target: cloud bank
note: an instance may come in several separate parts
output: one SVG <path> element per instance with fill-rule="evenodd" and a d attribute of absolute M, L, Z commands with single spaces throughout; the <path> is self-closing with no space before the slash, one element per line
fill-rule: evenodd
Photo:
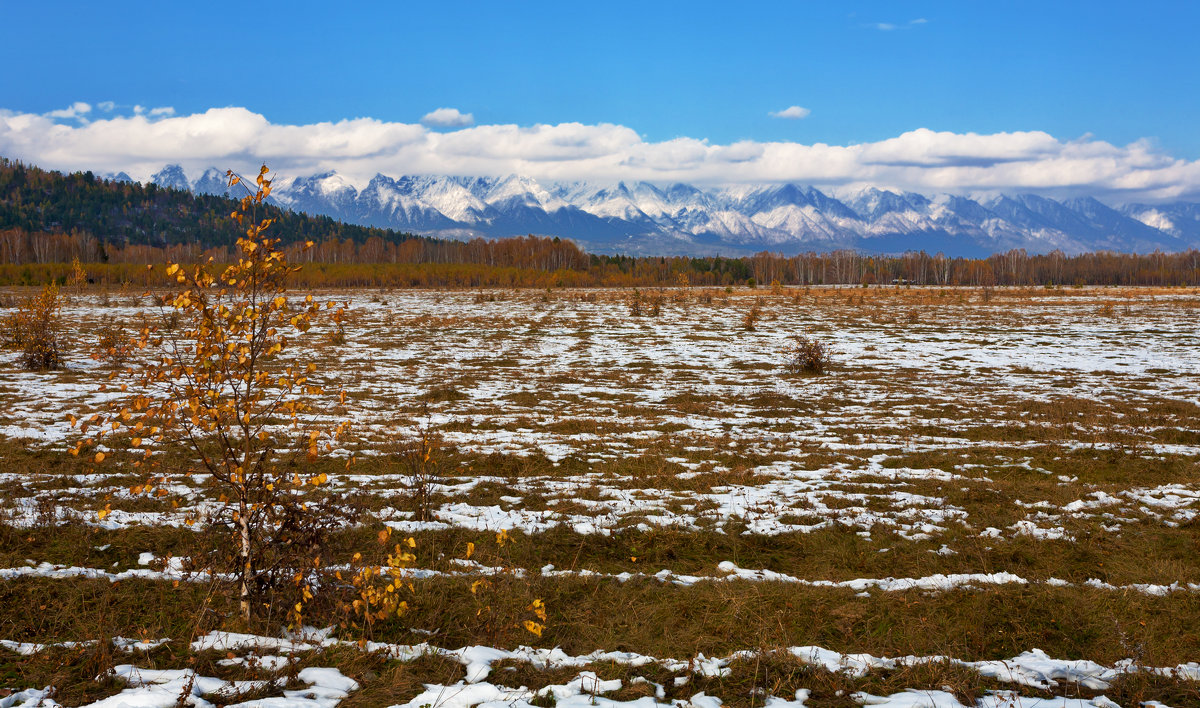
<path fill-rule="evenodd" d="M 927 193 L 1033 192 L 1053 196 L 1090 195 L 1117 202 L 1200 199 L 1200 162 L 1178 159 L 1157 150 L 1147 140 L 1121 146 L 1090 138 L 1064 141 L 1039 130 L 985 134 L 940 132 L 922 128 L 876 142 L 842 145 L 744 141 L 724 145 L 687 137 L 649 142 L 631 128 L 616 124 L 483 125 L 439 131 L 420 125 L 365 118 L 300 125 L 277 124 L 243 107 L 214 108 L 190 115 L 173 115 L 168 109 L 99 116 L 79 102 L 58 117 L 0 110 L 0 154 L 51 169 L 126 173 L 142 181 L 168 163 L 179 163 L 193 177 L 209 166 L 246 170 L 264 162 L 285 178 L 335 170 L 360 187 L 376 174 L 502 175 L 515 173 L 546 180 L 639 180 L 709 184 L 792 182 L 833 189 L 869 186 Z"/>

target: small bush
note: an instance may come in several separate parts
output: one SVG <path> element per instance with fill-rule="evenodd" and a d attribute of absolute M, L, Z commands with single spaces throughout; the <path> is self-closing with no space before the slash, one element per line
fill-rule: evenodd
<path fill-rule="evenodd" d="M 747 311 L 743 318 L 742 323 L 743 329 L 746 331 L 754 331 L 756 323 L 760 319 L 762 314 L 761 309 L 758 304 L 755 304 Z"/>
<path fill-rule="evenodd" d="M 30 370 L 52 370 L 62 368 L 65 346 L 62 340 L 61 308 L 63 302 L 56 285 L 46 285 L 38 295 L 29 298 L 14 312 L 4 318 L 2 324 L 3 334 L 2 338 L 4 345 L 21 351 L 20 362 L 23 367 Z"/>
<path fill-rule="evenodd" d="M 807 374 L 818 375 L 823 374 L 832 363 L 832 352 L 829 346 L 824 342 L 803 336 L 797 336 L 792 344 L 786 351 L 786 368 L 790 374 Z"/>
<path fill-rule="evenodd" d="M 640 317 L 644 316 L 657 317 L 661 314 L 662 305 L 664 297 L 661 293 L 652 297 L 643 294 L 635 287 L 627 302 L 629 309 L 630 316 L 635 317 Z"/>
<path fill-rule="evenodd" d="M 23 322 L 18 311 L 5 315 L 0 322 L 0 342 L 6 349 L 22 349 L 24 339 L 23 328 Z"/>
<path fill-rule="evenodd" d="M 120 367 L 126 363 L 132 352 L 132 347 L 129 336 L 121 326 L 112 317 L 103 317 L 97 331 L 97 346 L 94 358 L 115 367 Z"/>
<path fill-rule="evenodd" d="M 443 445 L 441 437 L 422 426 L 419 438 L 404 445 L 400 453 L 401 466 L 407 474 L 408 489 L 414 509 L 414 520 L 423 522 L 432 520 L 434 487 L 439 477 L 438 463 Z"/>

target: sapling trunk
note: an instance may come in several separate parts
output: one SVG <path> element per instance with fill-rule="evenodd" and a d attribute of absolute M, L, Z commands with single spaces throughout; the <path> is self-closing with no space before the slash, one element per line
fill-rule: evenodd
<path fill-rule="evenodd" d="M 243 620 L 248 626 L 252 617 L 250 595 L 250 589 L 252 577 L 251 534 L 249 524 L 249 518 L 246 504 L 243 499 L 240 504 L 238 521 L 240 530 L 241 577 L 240 588 L 240 608 Z"/>

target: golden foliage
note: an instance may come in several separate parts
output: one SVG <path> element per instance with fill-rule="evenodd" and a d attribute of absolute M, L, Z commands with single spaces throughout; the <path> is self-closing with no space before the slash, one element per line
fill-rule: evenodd
<path fill-rule="evenodd" d="M 410 536 L 402 543 L 395 544 L 393 552 L 388 554 L 385 567 L 370 565 L 359 568 L 352 581 L 359 597 L 352 602 L 351 608 L 356 615 L 362 618 L 368 628 L 378 621 L 404 615 L 409 609 L 408 601 L 402 598 L 406 593 L 410 595 L 415 593 L 412 583 L 406 579 L 405 570 L 417 559 L 412 551 L 416 546 L 415 540 Z M 387 543 L 391 535 L 391 527 L 379 533 L 381 543 Z M 355 561 L 361 560 L 361 554 L 356 554 Z"/>
<path fill-rule="evenodd" d="M 63 300 L 56 285 L 45 285 L 39 294 L 28 298 L 12 313 L 3 318 L 0 327 L 3 332 L 2 339 L 6 346 L 20 350 L 20 361 L 23 367 L 32 370 L 49 370 L 62 368 L 65 346 L 62 333 L 61 311 Z"/>
<path fill-rule="evenodd" d="M 77 256 L 72 259 L 71 268 L 71 272 L 68 278 L 68 285 L 76 291 L 82 291 L 86 286 L 88 282 L 88 276 L 79 258 Z"/>
<path fill-rule="evenodd" d="M 300 475 L 279 464 L 281 456 L 300 455 L 310 461 L 329 451 L 349 433 L 349 422 L 321 425 L 314 423 L 314 402 L 325 398 L 325 389 L 313 379 L 316 365 L 285 357 L 291 341 L 310 329 L 323 310 L 313 295 L 289 296 L 288 279 L 299 267 L 291 266 L 277 239 L 270 237 L 271 219 L 255 220 L 252 215 L 271 191 L 266 165 L 254 179 L 258 189 L 244 197 L 232 217 L 246 228 L 237 242 L 237 260 L 229 265 L 168 263 L 164 271 L 176 288 L 160 300 L 164 315 L 160 324 L 147 323 L 131 338 L 131 348 L 140 355 L 135 364 L 112 373 L 131 395 L 79 425 L 82 436 L 94 427 L 95 435 L 79 439 L 75 453 L 120 430 L 136 438 L 139 457 L 133 464 L 151 471 L 139 492 L 158 495 L 166 490 L 171 476 L 161 470 L 162 461 L 152 448 L 182 445 L 191 449 L 221 489 L 223 503 L 212 520 L 232 527 L 244 619 L 251 620 L 252 599 L 284 566 L 301 568 L 294 583 L 299 600 L 290 612 L 296 622 L 314 584 L 308 581 L 320 564 L 286 556 L 285 549 L 312 548 L 328 520 L 306 510 L 308 493 L 329 480 L 325 473 Z M 231 186 L 243 181 L 229 172 Z"/>

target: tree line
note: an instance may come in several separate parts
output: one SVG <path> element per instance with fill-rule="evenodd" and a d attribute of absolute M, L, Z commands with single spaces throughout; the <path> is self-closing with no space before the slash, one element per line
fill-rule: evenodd
<path fill-rule="evenodd" d="M 713 287 L 778 284 L 789 286 L 832 285 L 1035 286 L 1052 285 L 1200 286 L 1200 252 L 1125 254 L 1103 252 L 1068 255 L 1058 252 L 1032 255 L 1018 249 L 980 259 L 913 252 L 897 255 L 867 255 L 848 250 L 787 256 L 763 252 L 749 257 L 638 257 L 589 254 L 563 239 L 530 236 L 496 240 L 444 241 L 417 239 L 394 243 L 371 237 L 362 243 L 329 238 L 307 249 L 288 247 L 290 259 L 306 265 L 297 276 L 299 283 L 311 287 L 539 287 L 641 287 L 690 286 Z M 77 258 L 92 282 L 112 286 L 126 283 L 147 286 L 167 283 L 161 269 L 147 270 L 146 265 L 170 262 L 235 262 L 237 257 L 229 247 L 202 248 L 196 244 L 165 246 L 132 245 L 106 247 L 109 257 L 102 262 L 87 257 L 98 245 L 90 234 L 61 234 L 0 229 L 0 285 L 66 282 Z"/>

